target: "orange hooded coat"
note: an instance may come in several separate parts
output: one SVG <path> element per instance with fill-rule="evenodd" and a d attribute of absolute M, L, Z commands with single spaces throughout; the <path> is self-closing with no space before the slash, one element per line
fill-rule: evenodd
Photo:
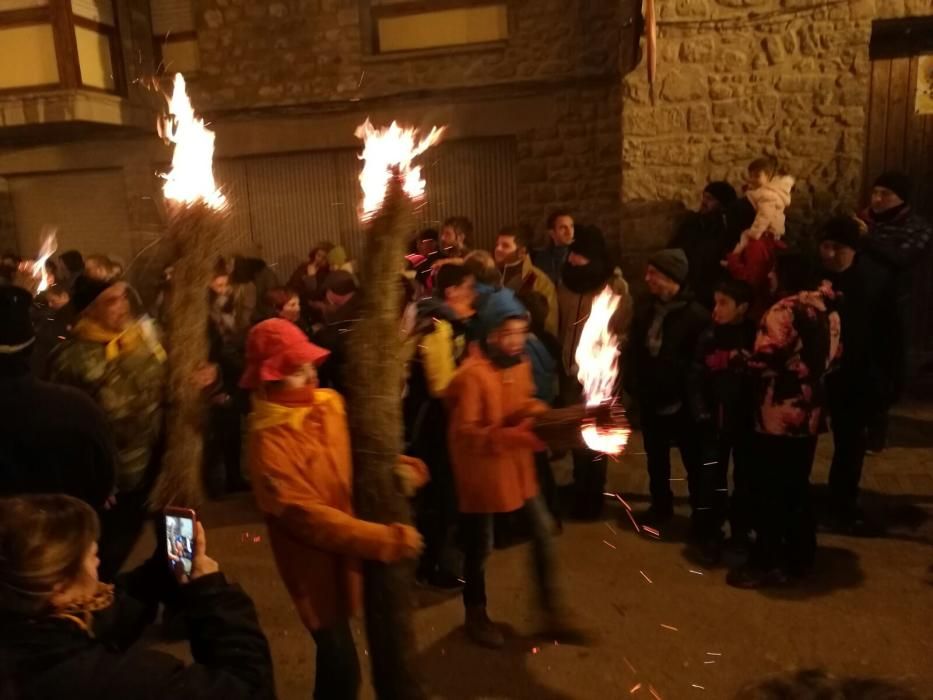
<path fill-rule="evenodd" d="M 396 561 L 406 551 L 402 526 L 373 523 L 354 518 L 352 503 L 352 463 L 343 398 L 332 390 L 304 388 L 255 395 L 250 419 L 249 468 L 257 504 L 267 521 L 271 546 L 277 567 L 304 624 L 311 630 L 326 628 L 360 610 L 361 560 Z M 404 460 L 416 473 L 420 484 L 427 480 L 423 465 L 415 460 Z"/>
<path fill-rule="evenodd" d="M 509 369 L 499 369 L 478 351 L 473 351 L 461 366 L 448 388 L 446 395 L 450 409 L 449 426 L 449 451 L 456 484 L 459 507 L 461 513 L 493 513 L 514 511 L 522 507 L 525 501 L 537 495 L 538 487 L 532 450 L 524 446 L 516 446 L 512 440 L 516 426 L 524 419 L 547 407 L 533 398 L 534 387 L 530 363 L 526 360 Z"/>

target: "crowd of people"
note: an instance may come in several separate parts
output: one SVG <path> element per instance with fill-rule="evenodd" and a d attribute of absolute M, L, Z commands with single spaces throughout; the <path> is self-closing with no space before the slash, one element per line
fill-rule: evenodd
<path fill-rule="evenodd" d="M 717 563 L 728 546 L 743 556 L 726 580 L 739 588 L 786 585 L 810 573 L 816 552 L 816 522 L 808 493 L 818 435 L 831 425 L 834 444 L 827 523 L 843 533 L 868 534 L 873 525 L 859 507 L 859 483 L 866 450 L 883 448 L 885 416 L 904 388 L 913 269 L 924 259 L 933 231 L 910 207 L 911 182 L 898 172 L 876 179 L 868 209 L 858 216 L 834 216 L 813 233 L 818 257 L 787 244 L 785 213 L 795 181 L 768 156 L 750 163 L 742 197 L 728 182 L 711 182 L 669 246 L 649 256 L 637 298 L 615 264 L 603 233 L 560 209 L 548 215 L 546 245 L 535 249 L 530 227 L 506 226 L 499 231 L 492 251 L 472 250 L 473 225 L 462 215 L 414 235 L 411 250 L 399 263 L 400 335 L 406 380 L 397 390 L 404 420 L 404 450 L 395 468 L 399 492 L 412 499 L 415 524 L 366 522 L 353 514 L 351 441 L 344 398 L 354 370 L 349 351 L 367 287 L 341 246 L 316 245 L 283 286 L 262 259 L 220 259 L 206 292 L 211 367 L 191 378 L 205 393 L 204 483 L 210 496 L 251 488 L 267 524 L 277 568 L 317 649 L 316 698 L 354 698 L 361 674 L 348 620 L 359 609 L 361 561 L 417 560 L 417 583 L 463 594 L 466 633 L 478 644 L 495 650 L 505 638 L 487 612 L 486 563 L 495 545 L 529 537 L 543 626 L 552 639 L 582 639 L 559 586 L 551 539 L 566 519 L 593 520 L 603 517 L 609 459 L 588 449 L 572 449 L 573 482 L 558 490 L 551 465 L 559 457 L 534 430 L 535 420 L 551 408 L 582 403 L 576 351 L 594 300 L 607 286 L 621 298 L 610 324 L 623 359 L 618 396 L 643 432 L 652 503 L 639 522 L 661 527 L 674 516 L 670 449 L 677 447 L 687 474 L 693 543 L 704 562 Z M 162 667 L 166 690 L 199 687 L 201 697 L 272 694 L 269 654 L 248 598 L 225 580 L 207 554 L 200 523 L 181 586 L 151 569 L 119 574 L 150 517 L 146 500 L 161 466 L 168 387 L 161 333 L 173 272 L 166 267 L 156 299 L 147 307 L 108 257 L 68 251 L 47 263 L 48 288 L 34 297 L 29 265 L 5 255 L 0 272 L 0 444 L 0 613 L 23 625 L 28 650 L 3 638 L 16 663 L 1 670 L 33 696 L 50 697 L 61 687 L 122 688 L 121 698 Z M 91 672 L 101 654 L 120 653 L 151 619 L 158 602 L 188 609 L 195 665 L 186 668 L 154 652 L 128 654 L 107 678 Z M 101 612 L 123 609 L 131 596 L 139 610 L 108 631 L 94 622 Z"/>

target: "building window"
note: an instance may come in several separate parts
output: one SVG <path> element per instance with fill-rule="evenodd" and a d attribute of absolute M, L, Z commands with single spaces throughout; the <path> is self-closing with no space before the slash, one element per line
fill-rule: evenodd
<path fill-rule="evenodd" d="M 87 88 L 121 94 L 124 88 L 122 55 L 116 24 L 117 20 L 112 0 L 0 0 L 0 91 L 17 91 L 56 88 Z"/>
<path fill-rule="evenodd" d="M 488 44 L 508 40 L 508 8 L 505 2 L 469 2 L 465 0 L 436 0 L 432 2 L 393 2 L 389 0 L 373 0 L 370 4 L 373 52 L 383 54 Z"/>
<path fill-rule="evenodd" d="M 151 0 L 151 14 L 155 54 L 163 72 L 170 74 L 181 72 L 189 75 L 198 71 L 200 66 L 200 60 L 193 0 Z"/>

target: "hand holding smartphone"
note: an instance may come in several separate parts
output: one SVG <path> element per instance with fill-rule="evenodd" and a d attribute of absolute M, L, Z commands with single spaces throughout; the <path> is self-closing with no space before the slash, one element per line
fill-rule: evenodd
<path fill-rule="evenodd" d="M 177 578 L 190 578 L 193 571 L 196 545 L 196 525 L 197 519 L 195 511 L 191 509 L 170 507 L 164 510 L 166 549 L 168 565 Z"/>
<path fill-rule="evenodd" d="M 202 524 L 198 521 L 195 511 L 191 509 L 170 507 L 164 510 L 164 526 L 167 562 L 176 579 L 183 583 L 219 571 L 218 563 L 206 555 L 206 536 Z"/>

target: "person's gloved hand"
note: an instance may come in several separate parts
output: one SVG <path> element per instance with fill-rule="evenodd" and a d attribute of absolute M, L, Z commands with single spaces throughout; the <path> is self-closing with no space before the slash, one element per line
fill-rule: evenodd
<path fill-rule="evenodd" d="M 723 371 L 728 370 L 732 354 L 732 351 L 728 350 L 717 350 L 706 355 L 704 359 L 707 368 L 712 371 Z"/>
<path fill-rule="evenodd" d="M 503 447 L 529 449 L 535 452 L 546 450 L 547 446 L 533 431 L 534 420 L 529 417 L 513 427 L 503 428 L 499 430 L 499 444 Z"/>
<path fill-rule="evenodd" d="M 398 529 L 401 534 L 401 547 L 398 559 L 410 559 L 417 558 L 422 552 L 424 545 L 423 539 L 420 533 L 413 526 L 396 523 L 392 526 Z"/>
<path fill-rule="evenodd" d="M 426 465 L 422 460 L 406 455 L 400 455 L 399 460 L 395 466 L 394 473 L 401 492 L 407 498 L 412 498 L 418 490 L 424 486 L 430 479 L 430 476 Z"/>

